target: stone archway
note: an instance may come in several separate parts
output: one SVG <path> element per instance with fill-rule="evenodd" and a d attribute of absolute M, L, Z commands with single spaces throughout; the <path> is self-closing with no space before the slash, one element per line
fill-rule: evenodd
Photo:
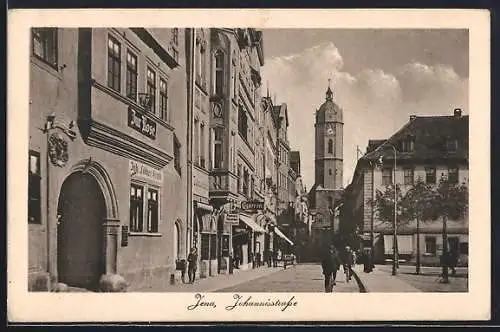
<path fill-rule="evenodd" d="M 81 270 L 88 274 L 88 284 L 95 288 L 96 281 L 104 274 L 116 274 L 117 264 L 118 236 L 120 225 L 116 195 L 110 178 L 104 167 L 90 158 L 79 162 L 72 167 L 70 174 L 63 183 L 59 197 L 58 214 L 61 219 L 58 226 L 58 251 L 58 274 L 60 282 L 68 281 L 82 287 L 86 287 L 84 279 L 79 281 L 75 278 L 68 278 L 67 274 Z M 69 260 L 63 257 L 70 253 L 77 264 L 85 264 L 85 259 L 77 254 L 79 248 L 64 237 L 74 238 L 73 233 L 79 229 L 88 237 L 82 237 L 80 245 L 93 253 L 88 258 L 92 267 L 86 269 L 82 267 L 68 270 Z M 90 246 L 86 241 L 92 241 L 94 245 Z M 65 226 L 60 227 L 63 221 Z M 97 254 L 94 250 L 98 250 Z"/>

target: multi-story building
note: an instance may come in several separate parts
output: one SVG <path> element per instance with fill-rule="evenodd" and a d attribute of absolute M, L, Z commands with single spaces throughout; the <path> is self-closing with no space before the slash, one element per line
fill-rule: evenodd
<path fill-rule="evenodd" d="M 468 183 L 468 115 L 462 115 L 461 109 L 456 109 L 452 116 L 410 116 L 410 121 L 388 139 L 382 140 L 370 140 L 365 155 L 359 159 L 346 198 L 345 220 L 353 223 L 348 229 L 354 230 L 359 229 L 363 235 L 363 247 L 370 251 L 373 246 L 373 255 L 376 263 L 384 263 L 386 259 L 390 259 L 392 253 L 393 227 L 381 221 L 375 207 L 371 203 L 378 190 L 383 191 L 387 185 L 399 185 L 404 194 L 414 183 L 419 178 L 428 184 L 437 185 L 442 175 L 456 183 Z M 421 255 L 420 260 L 421 264 L 438 265 L 442 251 L 442 220 L 424 220 L 420 222 L 419 239 L 417 239 L 416 221 L 398 227 L 397 244 L 400 259 L 414 262 L 418 251 Z M 468 254 L 468 215 L 464 219 L 448 221 L 448 234 L 449 248 L 458 255 L 460 264 L 467 264 Z M 382 156 L 384 165 L 380 168 L 376 162 Z M 396 170 L 394 171 L 394 153 L 396 153 Z M 421 245 L 417 251 L 417 243 Z"/>
<path fill-rule="evenodd" d="M 169 282 L 176 269 L 176 261 L 186 256 L 187 244 L 185 159 L 186 137 L 186 72 L 179 69 L 185 64 L 184 33 L 177 29 L 80 28 L 76 29 L 48 28 L 34 28 L 31 32 L 30 86 L 29 193 L 29 289 L 49 290 L 51 282 L 62 282 L 71 286 L 96 289 L 103 274 L 121 274 L 133 288 L 151 286 L 156 283 Z"/>

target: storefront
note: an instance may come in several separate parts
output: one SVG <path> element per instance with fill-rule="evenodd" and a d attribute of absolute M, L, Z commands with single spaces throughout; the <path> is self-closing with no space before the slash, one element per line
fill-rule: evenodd
<path fill-rule="evenodd" d="M 199 274 L 200 278 L 205 278 L 216 274 L 218 269 L 217 266 L 217 222 L 215 217 L 213 214 L 213 209 L 211 206 L 204 203 L 195 201 L 195 217 L 193 241 L 198 251 L 199 267 Z"/>
<path fill-rule="evenodd" d="M 273 231 L 278 237 L 276 242 L 275 240 L 275 249 L 279 249 L 283 253 L 292 253 L 294 244 L 278 227 L 274 227 Z"/>
<path fill-rule="evenodd" d="M 239 217 L 239 224 L 233 227 L 233 248 L 235 260 L 235 267 L 241 269 L 246 269 L 256 267 L 254 266 L 256 250 L 257 249 L 261 250 L 261 241 L 259 235 L 262 235 L 266 233 L 265 229 L 258 225 L 251 217 L 240 214 Z"/>

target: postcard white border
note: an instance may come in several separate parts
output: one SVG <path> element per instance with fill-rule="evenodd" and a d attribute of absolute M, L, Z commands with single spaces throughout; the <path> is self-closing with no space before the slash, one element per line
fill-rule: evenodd
<path fill-rule="evenodd" d="M 80 10 L 13 10 L 8 13 L 8 156 L 7 160 L 8 236 L 8 316 L 10 322 L 32 322 L 181 321 L 282 321 L 437 320 L 484 320 L 490 317 L 490 120 L 490 16 L 487 10 L 423 10 L 419 9 L 399 10 L 353 10 L 227 9 L 223 10 L 195 9 L 112 9 Z M 399 293 L 331 294 L 293 293 L 299 304 L 282 312 L 277 308 L 250 308 L 228 311 L 223 308 L 232 302 L 232 293 L 206 293 L 219 305 L 213 310 L 186 311 L 186 306 L 193 302 L 193 293 L 134 293 L 118 294 L 56 293 L 27 293 L 27 225 L 26 221 L 27 173 L 26 152 L 28 148 L 29 54 L 29 30 L 31 26 L 81 27 L 86 26 L 104 27 L 119 26 L 170 27 L 215 26 L 236 27 L 247 26 L 261 28 L 469 28 L 470 144 L 470 205 L 469 264 L 470 272 L 468 293 Z M 253 293 L 252 297 L 264 300 L 275 297 L 285 299 L 289 295 L 281 293 Z"/>

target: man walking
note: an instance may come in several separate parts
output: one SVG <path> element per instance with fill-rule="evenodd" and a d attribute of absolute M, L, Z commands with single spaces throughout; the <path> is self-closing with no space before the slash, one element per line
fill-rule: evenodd
<path fill-rule="evenodd" d="M 346 281 L 347 283 L 351 280 L 352 274 L 353 257 L 352 252 L 349 246 L 346 246 L 345 249 L 344 263 L 343 266 L 346 277 Z"/>
<path fill-rule="evenodd" d="M 335 246 L 331 244 L 328 251 L 325 254 L 322 261 L 322 265 L 323 273 L 325 277 L 325 292 L 332 292 L 333 287 L 336 283 L 336 275 L 341 263 L 336 251 Z"/>
<path fill-rule="evenodd" d="M 196 274 L 197 266 L 197 250 L 194 246 L 191 250 L 190 254 L 188 256 L 188 271 L 189 283 L 194 283 Z"/>

